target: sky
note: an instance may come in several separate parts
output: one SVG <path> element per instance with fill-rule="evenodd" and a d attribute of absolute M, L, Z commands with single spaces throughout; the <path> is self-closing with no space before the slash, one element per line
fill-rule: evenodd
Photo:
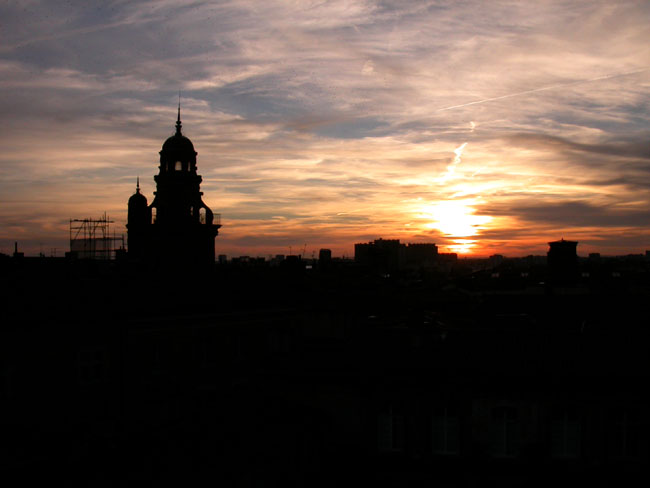
<path fill-rule="evenodd" d="M 216 240 L 216 254 L 264 256 L 331 249 L 335 256 L 353 256 L 355 243 L 381 238 L 436 243 L 442 251 L 476 256 L 545 254 L 550 240 L 577 240 L 579 255 L 644 253 L 650 242 L 650 1 L 353 1 L 11 0 L 0 3 L 0 252 L 12 253 L 15 240 L 26 254 L 63 255 L 69 248 L 69 219 L 111 217 L 115 233 L 125 233 L 126 209 L 139 175 L 142 191 L 151 203 L 161 144 L 174 132 L 179 89 L 181 94 L 183 133 L 193 141 L 206 204 L 221 216 L 223 226 Z"/>

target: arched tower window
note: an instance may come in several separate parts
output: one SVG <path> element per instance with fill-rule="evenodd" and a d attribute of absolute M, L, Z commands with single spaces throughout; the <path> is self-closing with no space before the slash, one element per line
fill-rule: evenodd
<path fill-rule="evenodd" d="M 199 220 L 201 224 L 205 224 L 206 222 L 206 209 L 202 207 L 201 207 L 199 211 Z"/>
<path fill-rule="evenodd" d="M 175 164 L 175 171 L 182 171 L 182 165 L 181 161 L 176 161 Z"/>
<path fill-rule="evenodd" d="M 157 211 L 156 207 L 152 207 L 151 210 L 152 219 L 152 223 L 156 223 Z"/>

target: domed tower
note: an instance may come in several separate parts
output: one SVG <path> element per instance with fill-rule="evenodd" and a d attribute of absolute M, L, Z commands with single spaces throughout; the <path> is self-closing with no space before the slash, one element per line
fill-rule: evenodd
<path fill-rule="evenodd" d="M 151 210 L 148 206 L 147 198 L 140 193 L 139 177 L 137 177 L 136 192 L 129 198 L 128 205 L 127 230 L 127 242 L 129 255 L 133 258 L 140 260 L 145 258 L 149 244 L 149 237 L 151 229 Z"/>
<path fill-rule="evenodd" d="M 141 228 L 135 222 L 142 218 L 143 228 L 147 229 L 144 239 L 139 240 L 136 236 L 134 254 L 137 258 L 138 246 L 143 242 L 145 259 L 163 268 L 170 267 L 180 269 L 204 269 L 214 264 L 214 241 L 220 227 L 219 219 L 203 201 L 200 189 L 201 177 L 197 172 L 196 158 L 197 154 L 191 141 L 182 134 L 179 103 L 175 134 L 165 141 L 160 152 L 159 174 L 154 177 L 157 187 L 153 201 L 147 208 L 148 214 L 142 211 L 143 196 L 139 194 L 139 188 L 129 201 L 129 252 L 131 252 L 132 229 Z M 133 222 L 131 219 L 133 205 Z"/>

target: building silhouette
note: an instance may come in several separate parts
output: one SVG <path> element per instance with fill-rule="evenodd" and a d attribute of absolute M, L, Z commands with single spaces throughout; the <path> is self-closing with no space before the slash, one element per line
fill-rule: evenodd
<path fill-rule="evenodd" d="M 332 263 L 332 253 L 330 249 L 329 249 L 324 248 L 319 250 L 319 254 L 318 263 L 320 268 L 322 269 L 326 269 L 330 267 Z"/>
<path fill-rule="evenodd" d="M 130 197 L 128 204 L 128 249 L 130 258 L 166 268 L 189 269 L 203 268 L 214 264 L 215 257 L 214 241 L 220 227 L 220 216 L 215 214 L 203 201 L 200 186 L 202 178 L 197 172 L 197 154 L 190 139 L 181 133 L 180 107 L 179 103 L 175 134 L 165 141 L 160 152 L 159 174 L 154 177 L 157 187 L 153 202 L 149 205 L 145 196 L 140 191 L 138 178 L 136 193 Z"/>
<path fill-rule="evenodd" d="M 547 254 L 547 258 L 549 277 L 552 282 L 569 282 L 573 280 L 577 277 L 578 267 L 577 246 L 579 242 L 573 241 L 562 240 L 549 242 L 549 249 Z"/>
<path fill-rule="evenodd" d="M 355 244 L 355 261 L 360 264 L 379 270 L 386 272 L 391 272 L 409 267 L 414 268 L 433 265 L 437 263 L 439 255 L 437 246 L 432 243 L 414 243 L 404 244 L 396 239 L 385 239 L 379 238 L 372 242 Z"/>

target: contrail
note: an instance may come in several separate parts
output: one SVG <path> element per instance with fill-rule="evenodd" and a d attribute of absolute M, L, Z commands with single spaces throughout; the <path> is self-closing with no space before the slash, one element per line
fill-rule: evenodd
<path fill-rule="evenodd" d="M 445 174 L 438 179 L 439 182 L 445 182 L 454 175 L 455 171 L 455 167 L 461 162 L 461 157 L 464 150 L 467 144 L 467 141 L 455 149 L 454 152 L 455 155 L 453 161 L 447 166 L 447 170 Z"/>
<path fill-rule="evenodd" d="M 612 78 L 624 76 L 641 73 L 650 70 L 650 68 L 646 68 L 642 69 L 621 73 L 606 75 L 589 79 L 584 79 L 571 82 L 547 86 L 529 90 L 518 92 L 496 97 L 488 98 L 466 103 L 437 109 L 436 112 L 449 110 L 490 102 L 543 91 L 551 90 L 564 87 L 567 87 L 583 83 L 593 82 Z"/>

